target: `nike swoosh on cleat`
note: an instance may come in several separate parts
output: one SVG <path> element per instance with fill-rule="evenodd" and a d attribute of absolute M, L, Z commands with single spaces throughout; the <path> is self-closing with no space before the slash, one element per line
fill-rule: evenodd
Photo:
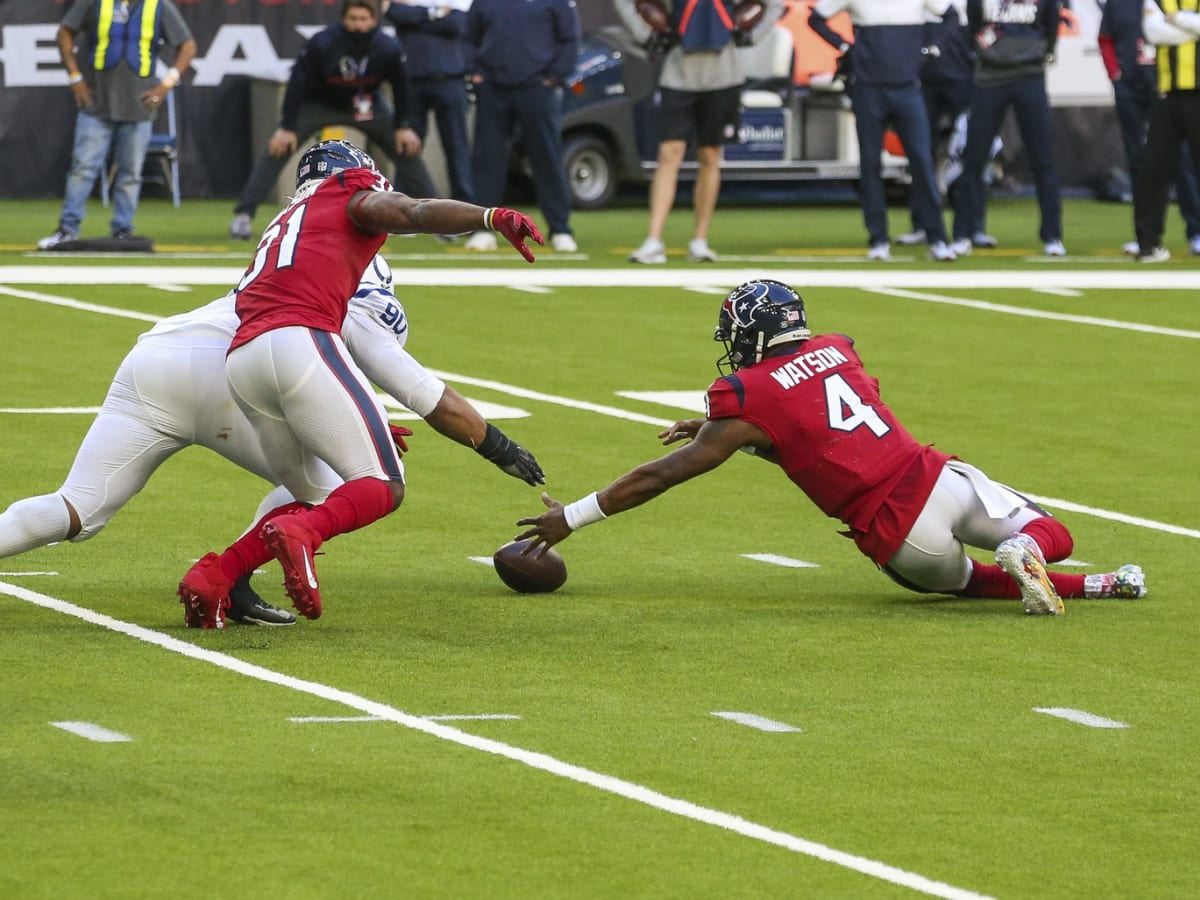
<path fill-rule="evenodd" d="M 309 587 L 314 590 L 318 589 L 318 583 L 316 578 L 307 551 L 302 553 L 306 576 Z"/>

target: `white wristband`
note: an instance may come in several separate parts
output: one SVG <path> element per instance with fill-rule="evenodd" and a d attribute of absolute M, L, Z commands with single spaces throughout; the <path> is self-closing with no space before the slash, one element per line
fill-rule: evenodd
<path fill-rule="evenodd" d="M 169 90 L 174 88 L 178 83 L 181 77 L 180 73 L 175 67 L 171 67 L 167 71 L 164 77 L 161 79 L 160 84 Z"/>
<path fill-rule="evenodd" d="M 583 498 L 565 506 L 563 512 L 568 527 L 573 531 L 588 525 L 601 521 L 607 517 L 600 508 L 597 492 L 593 492 Z"/>

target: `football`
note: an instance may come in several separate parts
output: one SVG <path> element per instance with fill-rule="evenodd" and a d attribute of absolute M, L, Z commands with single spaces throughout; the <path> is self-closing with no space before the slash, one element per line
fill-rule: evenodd
<path fill-rule="evenodd" d="M 527 540 L 510 542 L 497 549 L 492 557 L 496 573 L 507 586 L 520 593 L 545 593 L 554 591 L 566 583 L 567 571 L 563 557 L 552 547 L 539 559 L 534 552 L 524 556 L 522 551 L 531 543 Z"/>
<path fill-rule="evenodd" d="M 668 14 L 665 8 L 659 0 L 637 0 L 636 9 L 640 17 L 655 31 L 666 31 L 670 29 L 670 22 Z"/>
<path fill-rule="evenodd" d="M 765 5 L 757 0 L 744 0 L 735 6 L 733 16 L 735 28 L 744 33 L 749 33 L 759 24 L 765 13 Z"/>

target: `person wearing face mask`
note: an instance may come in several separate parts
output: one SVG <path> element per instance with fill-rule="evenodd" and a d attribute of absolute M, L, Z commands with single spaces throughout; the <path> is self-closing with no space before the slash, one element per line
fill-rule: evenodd
<path fill-rule="evenodd" d="M 403 48 L 398 40 L 380 30 L 379 0 L 342 0 L 339 22 L 315 34 L 306 44 L 293 66 L 285 92 L 279 126 L 269 139 L 267 151 L 257 162 L 239 197 L 229 229 L 230 238 L 248 240 L 256 233 L 251 223 L 258 207 L 267 197 L 301 140 L 327 126 L 346 125 L 362 131 L 370 142 L 382 148 L 394 163 L 396 188 L 412 197 L 427 198 L 436 196 L 436 189 L 421 158 L 422 142 L 408 120 L 407 99 L 409 90 Z M 390 84 L 395 109 L 380 89 L 384 82 Z"/>

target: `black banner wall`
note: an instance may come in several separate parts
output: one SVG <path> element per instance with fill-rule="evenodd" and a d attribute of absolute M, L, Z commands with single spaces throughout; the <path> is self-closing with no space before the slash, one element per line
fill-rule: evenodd
<path fill-rule="evenodd" d="M 193 197 L 237 195 L 251 167 L 250 130 L 250 79 L 255 76 L 284 80 L 307 37 L 338 18 L 341 0 L 174 0 L 196 38 L 198 55 L 176 96 L 183 195 Z M 72 0 L 0 0 L 0 198 L 61 196 L 71 154 L 75 109 L 55 40 L 59 21 Z M 578 0 L 585 31 L 611 16 L 607 0 Z"/>

